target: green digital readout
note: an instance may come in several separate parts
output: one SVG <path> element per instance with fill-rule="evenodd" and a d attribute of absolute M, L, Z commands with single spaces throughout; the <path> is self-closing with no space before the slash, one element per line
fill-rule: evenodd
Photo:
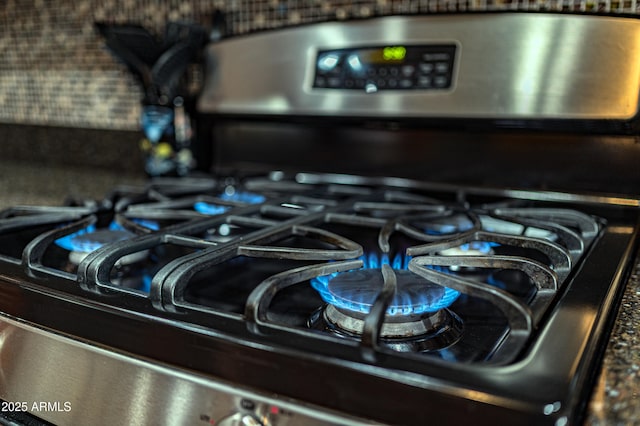
<path fill-rule="evenodd" d="M 366 48 L 358 50 L 354 50 L 353 54 L 357 55 L 364 64 L 382 64 L 392 62 L 403 62 L 406 58 L 407 52 L 407 48 L 403 46 L 385 46 L 387 47 L 371 48 Z"/>
<path fill-rule="evenodd" d="M 385 61 L 400 61 L 404 59 L 406 55 L 406 48 L 402 46 L 391 46 L 387 47 L 383 47 L 382 56 Z"/>

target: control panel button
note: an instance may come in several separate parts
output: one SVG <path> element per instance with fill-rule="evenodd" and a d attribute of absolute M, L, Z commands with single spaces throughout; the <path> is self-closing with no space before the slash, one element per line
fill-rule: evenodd
<path fill-rule="evenodd" d="M 351 54 L 347 59 L 347 63 L 350 70 L 355 73 L 362 73 L 364 69 L 364 65 L 362 63 L 358 55 L 356 54 Z"/>
<path fill-rule="evenodd" d="M 449 64 L 445 62 L 438 62 L 435 64 L 435 68 L 436 72 L 441 73 L 445 73 L 449 71 Z"/>
<path fill-rule="evenodd" d="M 403 65 L 401 69 L 402 75 L 405 77 L 410 77 L 414 74 L 415 70 L 415 67 L 412 65 Z"/>
<path fill-rule="evenodd" d="M 432 83 L 432 81 L 431 77 L 427 76 L 420 76 L 418 79 L 418 85 L 423 88 L 426 88 L 431 87 Z"/>
<path fill-rule="evenodd" d="M 420 71 L 425 74 L 428 74 L 434 71 L 434 65 L 431 63 L 421 63 L 420 66 Z"/>
<path fill-rule="evenodd" d="M 448 81 L 446 77 L 442 76 L 438 76 L 434 78 L 434 86 L 439 88 L 443 88 L 447 86 L 448 85 Z"/>
<path fill-rule="evenodd" d="M 330 71 L 334 69 L 338 66 L 340 59 L 340 55 L 336 53 L 327 53 L 329 54 L 321 55 L 318 59 L 317 66 L 320 71 L 326 72 Z"/>
<path fill-rule="evenodd" d="M 255 408 L 255 404 L 252 400 L 248 399 L 242 399 L 240 403 L 240 406 L 245 410 L 254 410 Z"/>

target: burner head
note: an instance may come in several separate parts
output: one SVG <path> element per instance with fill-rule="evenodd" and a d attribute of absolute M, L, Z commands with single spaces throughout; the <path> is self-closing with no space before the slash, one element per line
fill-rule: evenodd
<path fill-rule="evenodd" d="M 454 313 L 447 309 L 442 309 L 435 312 L 409 316 L 385 316 L 380 332 L 380 344 L 400 352 L 421 352 L 441 350 L 457 342 L 463 333 L 463 324 L 461 319 Z M 366 315 L 352 311 L 346 311 L 328 303 L 325 307 L 315 311 L 307 323 L 310 328 L 321 330 L 342 338 L 358 340 L 362 336 Z"/>
<path fill-rule="evenodd" d="M 435 312 L 421 315 L 386 317 L 381 329 L 381 336 L 384 338 L 399 339 L 420 336 L 427 334 L 433 331 L 443 322 L 444 310 L 440 310 Z M 327 305 L 324 311 L 324 316 L 328 323 L 332 324 L 344 331 L 354 335 L 361 335 L 363 330 L 365 315 L 360 314 L 352 311 L 347 311 L 337 308 L 333 305 Z"/>

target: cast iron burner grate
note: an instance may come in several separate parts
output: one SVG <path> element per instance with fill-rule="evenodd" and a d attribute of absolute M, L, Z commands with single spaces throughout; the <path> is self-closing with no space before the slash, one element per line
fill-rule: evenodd
<path fill-rule="evenodd" d="M 88 207 L 13 209 L 4 213 L 0 228 L 7 237 L 16 229 L 39 228 L 23 248 L 20 259 L 3 258 L 22 264 L 35 274 L 51 275 L 77 281 L 80 293 L 119 294 L 123 301 L 131 296 L 145 304 L 151 302 L 153 315 L 187 313 L 186 320 L 215 328 L 215 318 L 220 316 L 244 322 L 251 333 L 268 334 L 282 331 L 313 340 L 327 338 L 339 347 L 344 340 L 358 343 L 363 358 L 374 363 L 378 352 L 417 353 L 463 362 L 508 363 L 517 358 L 600 228 L 598 219 L 572 209 L 532 206 L 525 201 L 490 199 L 476 205 L 465 199 L 438 199 L 442 194 L 405 187 L 382 185 L 348 176 L 335 181 L 322 176 L 306 175 L 296 180 L 253 178 L 239 186 L 231 180 L 160 180 L 143 189 L 116 192 L 105 202 Z M 54 257 L 60 247 L 68 249 L 72 267 L 64 267 Z M 313 287 L 318 293 L 311 295 L 304 288 Z"/>

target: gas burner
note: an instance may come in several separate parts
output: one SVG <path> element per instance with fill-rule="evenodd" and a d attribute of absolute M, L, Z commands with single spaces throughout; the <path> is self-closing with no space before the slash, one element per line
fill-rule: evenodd
<path fill-rule="evenodd" d="M 421 351 L 441 349 L 455 342 L 461 336 L 462 322 L 457 316 L 447 309 L 459 296 L 459 292 L 428 281 L 407 270 L 409 258 L 397 255 L 390 264 L 387 254 L 378 257 L 375 253 L 362 258 L 364 265 L 361 269 L 353 270 L 315 278 L 310 282 L 327 304 L 325 308 L 315 313 L 308 323 L 312 328 L 325 330 L 342 337 L 357 337 L 362 334 L 365 320 L 384 284 L 381 269 L 382 263 L 392 266 L 397 282 L 396 293 L 386 312 L 380 335 L 382 342 L 387 346 L 399 351 Z"/>
<path fill-rule="evenodd" d="M 75 266 L 79 265 L 87 255 L 105 245 L 119 241 L 130 239 L 136 235 L 131 232 L 126 230 L 116 222 L 112 222 L 108 228 L 96 228 L 95 225 L 91 225 L 86 228 L 56 240 L 55 244 L 69 252 L 69 263 Z M 148 249 L 122 257 L 115 265 L 121 266 L 130 265 L 141 262 L 147 258 L 149 254 Z M 159 225 L 153 221 L 133 220 L 137 223 L 150 229 L 156 230 L 159 229 Z"/>
<path fill-rule="evenodd" d="M 463 324 L 461 319 L 454 313 L 448 309 L 442 309 L 435 312 L 420 315 L 394 316 L 386 315 L 380 331 L 380 340 L 383 345 L 399 352 L 424 352 L 444 349 L 459 340 L 463 331 Z M 358 339 L 362 337 L 366 315 L 352 311 L 348 311 L 327 303 L 326 306 L 315 311 L 307 323 L 310 328 L 325 331 L 341 338 Z"/>
<path fill-rule="evenodd" d="M 134 235 L 130 232 L 122 229 L 100 229 L 90 232 L 85 232 L 74 236 L 69 240 L 71 244 L 71 250 L 69 254 L 69 262 L 75 265 L 79 265 L 88 254 L 105 245 L 119 241 L 131 239 Z M 145 260 L 149 254 L 149 250 L 142 251 L 130 254 L 119 259 L 116 265 L 131 265 Z"/>
<path fill-rule="evenodd" d="M 97 228 L 93 225 L 55 241 L 57 245 L 69 251 L 67 264 L 62 269 L 68 272 L 75 273 L 82 262 L 90 253 L 106 245 L 132 239 L 136 234 L 126 230 L 113 221 L 108 228 Z M 152 276 L 145 263 L 150 257 L 150 250 L 142 250 L 122 257 L 116 261 L 110 275 L 110 282 L 117 287 L 132 289 L 146 293 L 150 291 Z M 138 223 L 150 229 L 156 230 L 160 228 L 155 222 L 134 220 Z"/>

